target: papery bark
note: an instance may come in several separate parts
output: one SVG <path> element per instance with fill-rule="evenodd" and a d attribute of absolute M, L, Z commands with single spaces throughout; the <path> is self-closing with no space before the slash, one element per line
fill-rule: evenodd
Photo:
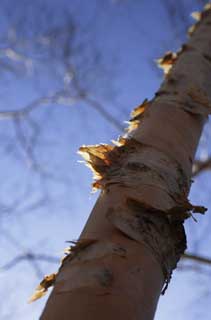
<path fill-rule="evenodd" d="M 114 319 L 129 320 L 153 320 L 160 293 L 170 281 L 171 275 L 186 247 L 186 240 L 183 226 L 184 220 L 190 216 L 192 212 L 205 212 L 204 208 L 191 205 L 187 199 L 191 184 L 192 164 L 203 126 L 211 109 L 211 43 L 210 39 L 211 29 L 211 7 L 206 7 L 188 43 L 176 54 L 167 54 L 158 62 L 166 71 L 166 78 L 152 101 L 146 102 L 133 112 L 129 133 L 119 141 L 117 146 L 105 146 L 81 147 L 81 152 L 85 154 L 87 162 L 95 172 L 96 180 L 94 187 L 103 189 L 78 242 L 88 241 L 86 246 L 81 247 L 65 259 L 60 269 L 52 292 L 40 319 L 45 320 L 84 320 Z"/>

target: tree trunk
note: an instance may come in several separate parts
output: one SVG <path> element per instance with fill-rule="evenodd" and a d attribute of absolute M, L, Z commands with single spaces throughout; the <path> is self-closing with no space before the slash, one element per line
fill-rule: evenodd
<path fill-rule="evenodd" d="M 78 241 L 64 260 L 56 277 L 55 285 L 40 320 L 105 320 L 110 319 L 133 320 L 152 320 L 160 294 L 164 291 L 177 264 L 186 247 L 186 240 L 183 226 L 184 220 L 196 212 L 204 213 L 205 208 L 191 205 L 187 198 L 190 189 L 193 159 L 204 123 L 210 111 L 211 92 L 210 88 L 211 78 L 211 11 L 208 5 L 201 15 L 196 16 L 200 19 L 196 24 L 189 41 L 177 54 L 167 53 L 159 62 L 166 74 L 165 80 L 152 101 L 146 101 L 132 112 L 131 124 L 127 136 L 120 138 L 116 146 L 103 145 L 86 147 L 80 149 L 97 176 L 93 187 L 102 189 L 101 194 Z"/>

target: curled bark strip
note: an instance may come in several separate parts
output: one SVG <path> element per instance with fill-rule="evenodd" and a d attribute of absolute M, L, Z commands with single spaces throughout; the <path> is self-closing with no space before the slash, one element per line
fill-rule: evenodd
<path fill-rule="evenodd" d="M 95 243 L 96 241 L 96 239 L 80 239 L 76 241 L 66 241 L 72 244 L 74 244 L 69 247 L 68 248 L 68 254 L 76 254 L 82 250 L 83 249 L 84 249 L 91 244 Z"/>
<path fill-rule="evenodd" d="M 195 213 L 204 214 L 207 210 L 207 208 L 200 206 L 193 205 L 186 199 L 184 199 L 184 202 L 177 206 L 175 206 L 166 211 L 162 211 L 157 208 L 151 206 L 151 205 L 141 202 L 138 200 L 131 198 L 127 198 L 127 203 L 130 208 L 134 208 L 135 211 L 142 211 L 144 210 L 150 213 L 156 213 L 162 214 L 167 217 L 170 222 L 173 223 L 178 221 L 179 222 L 184 222 L 184 220 L 190 217 Z"/>
<path fill-rule="evenodd" d="M 47 292 L 48 288 L 54 285 L 57 273 L 52 273 L 52 274 L 45 276 L 38 286 L 37 287 L 34 293 L 31 297 L 29 301 L 29 302 L 33 302 L 44 296 Z"/>
<path fill-rule="evenodd" d="M 143 207 L 135 212 L 133 206 L 132 210 L 128 205 L 128 209 L 126 212 L 125 208 L 118 208 L 118 210 L 114 210 L 110 209 L 107 213 L 107 217 L 110 222 L 127 237 L 147 246 L 160 264 L 162 268 L 165 281 L 164 288 L 162 292 L 164 294 L 171 277 L 172 272 L 176 267 L 181 255 L 183 254 L 186 248 L 186 238 L 183 223 L 178 221 L 170 222 L 168 218 L 162 213 L 158 211 L 153 212 L 149 212 L 149 210 Z"/>
<path fill-rule="evenodd" d="M 100 259 L 101 259 L 109 255 L 109 256 L 113 256 L 115 255 L 124 258 L 126 257 L 126 249 L 118 243 L 114 243 L 111 241 L 105 240 L 107 241 L 97 241 L 97 239 L 96 239 L 89 243 L 94 245 L 90 246 L 89 246 L 88 250 L 81 250 L 77 251 L 77 254 L 75 254 L 71 253 L 66 256 L 62 262 L 60 269 L 64 266 L 65 266 L 65 262 L 67 262 L 71 260 L 71 264 L 72 266 L 79 263 L 86 263 L 93 260 Z"/>
<path fill-rule="evenodd" d="M 115 146 L 120 147 L 124 145 L 125 145 L 127 140 L 125 136 L 123 137 L 124 136 L 120 136 L 119 135 L 118 140 L 111 140 L 111 141 Z"/>
<path fill-rule="evenodd" d="M 131 133 L 133 131 L 137 129 L 140 123 L 140 120 L 144 117 L 144 113 L 149 105 L 148 99 L 145 99 L 142 104 L 141 104 L 137 107 L 131 112 L 131 118 L 128 123 L 129 123 L 128 129 L 127 127 L 126 129 L 127 133 Z"/>
<path fill-rule="evenodd" d="M 173 65 L 176 61 L 177 59 L 177 54 L 169 51 L 170 52 L 168 52 L 161 58 L 156 60 L 158 66 L 163 69 L 165 75 L 167 75 L 171 69 Z"/>
<path fill-rule="evenodd" d="M 211 10 L 211 3 L 207 3 L 206 5 L 205 3 L 204 10 L 205 11 Z"/>
<path fill-rule="evenodd" d="M 152 319 L 160 292 L 164 293 L 179 259 L 186 249 L 186 239 L 183 224 L 186 219 L 196 212 L 203 213 L 207 210 L 203 207 L 191 205 L 187 199 L 191 182 L 193 160 L 204 123 L 210 110 L 209 100 L 211 102 L 210 84 L 211 80 L 210 61 L 204 55 L 210 55 L 209 35 L 211 24 L 211 12 L 203 13 L 200 21 L 195 25 L 196 31 L 186 47 L 176 54 L 168 53 L 159 62 L 166 72 L 171 71 L 147 110 L 143 106 L 135 110 L 133 117 L 133 129 L 143 120 L 140 126 L 129 135 L 123 136 L 115 146 L 104 145 L 83 147 L 79 150 L 84 154 L 87 162 L 96 175 L 95 186 L 103 190 L 81 235 L 82 238 L 95 238 L 99 241 L 80 250 L 73 248 L 63 262 L 56 280 L 55 287 L 41 319 L 83 319 L 98 319 L 103 310 L 104 319 L 110 319 L 113 315 L 122 319 Z M 115 254 L 113 242 L 122 246 Z M 107 295 L 105 299 L 96 296 Z"/>
<path fill-rule="evenodd" d="M 92 293 L 95 295 L 103 295 L 108 294 L 110 290 L 109 290 L 112 285 L 113 279 L 113 273 L 109 266 L 105 266 L 101 263 L 96 260 L 92 260 L 84 264 L 80 264 L 71 266 L 71 268 L 67 268 L 65 274 L 60 273 L 56 280 L 57 284 L 55 288 L 56 293 L 60 294 L 62 293 L 69 292 L 77 290 L 88 290 L 89 294 Z"/>
<path fill-rule="evenodd" d="M 138 128 L 140 124 L 140 120 L 129 120 L 128 123 L 129 124 L 127 128 L 126 129 L 127 133 L 129 133 L 129 134 L 135 130 L 138 129 Z"/>
<path fill-rule="evenodd" d="M 192 36 L 195 31 L 201 23 L 203 19 L 207 17 L 209 14 L 210 9 L 211 11 L 211 4 L 209 3 L 208 3 L 204 6 L 204 10 L 201 12 L 194 12 L 191 14 L 192 18 L 196 20 L 196 23 L 191 26 L 188 30 L 188 35 L 191 36 Z"/>
<path fill-rule="evenodd" d="M 65 253 L 66 255 L 62 260 L 62 264 L 60 268 L 62 267 L 64 263 L 68 258 L 68 260 L 72 259 L 71 260 L 79 253 L 84 249 L 86 248 L 97 241 L 96 239 L 80 239 L 76 241 L 66 241 L 71 243 L 74 244 L 65 249 Z"/>
<path fill-rule="evenodd" d="M 210 113 L 211 115 L 211 102 L 206 93 L 200 88 L 196 86 L 191 86 L 193 87 L 188 88 L 186 92 L 183 92 L 179 94 L 176 92 L 170 92 L 166 91 L 164 92 L 165 96 L 164 98 L 164 96 L 160 94 L 156 95 L 156 101 L 160 100 L 165 99 L 165 101 L 171 102 L 173 104 L 177 104 L 177 109 L 178 107 L 178 103 L 180 104 L 181 108 L 182 109 L 187 112 L 193 115 L 201 115 L 207 118 Z"/>
<path fill-rule="evenodd" d="M 114 149 L 114 146 L 113 146 L 106 144 L 99 144 L 101 145 L 84 146 L 80 147 L 78 153 L 82 155 L 82 156 L 85 160 L 87 165 L 92 171 L 94 175 L 94 179 L 101 179 L 102 177 L 103 172 L 107 171 L 108 166 L 109 168 L 110 163 L 107 155 L 110 151 Z"/>
<path fill-rule="evenodd" d="M 74 291 L 78 291 L 88 292 L 94 295 L 102 295 L 109 294 L 111 289 L 114 278 L 114 273 L 112 267 L 114 261 L 120 261 L 127 258 L 127 249 L 121 244 L 115 241 L 105 239 L 100 241 L 94 240 L 93 245 L 92 246 L 88 246 L 87 250 L 80 250 L 74 257 L 71 262 L 71 266 L 69 263 L 61 265 L 64 271 L 62 276 L 60 271 L 56 279 L 56 287 L 55 289 L 58 294 L 62 293 Z"/>
<path fill-rule="evenodd" d="M 191 17 L 197 21 L 200 21 L 202 17 L 202 12 L 192 12 L 191 15 Z"/>
<path fill-rule="evenodd" d="M 164 181 L 169 184 L 175 185 L 174 179 L 178 179 L 178 171 L 176 168 L 176 177 L 172 177 L 169 180 L 169 173 L 170 167 L 166 166 L 168 163 L 172 168 L 172 159 L 171 161 L 159 151 L 157 151 L 159 157 L 163 157 L 164 166 L 160 165 L 156 157 L 152 158 L 150 157 L 151 147 L 142 145 L 141 143 L 132 138 L 124 139 L 124 145 L 113 147 L 107 145 L 89 146 L 80 148 L 80 152 L 87 162 L 89 166 L 95 174 L 94 178 L 97 180 L 94 185 L 104 189 L 107 185 L 117 183 L 127 185 L 133 182 L 135 176 L 140 175 L 143 183 L 151 175 L 154 182 L 154 184 L 156 179 Z M 185 186 L 180 183 L 178 191 Z M 137 155 L 137 151 L 141 151 L 141 155 Z"/>
<path fill-rule="evenodd" d="M 121 165 L 122 158 L 123 158 L 125 153 L 127 153 L 125 147 L 129 140 L 123 137 L 121 137 L 115 142 L 116 146 L 113 146 L 105 144 L 85 146 L 80 147 L 79 152 L 86 161 L 87 166 L 91 169 L 94 174 L 94 179 L 96 180 L 92 185 L 93 189 L 103 189 L 105 186 L 105 180 L 110 176 L 114 174 L 114 173 Z"/>
<path fill-rule="evenodd" d="M 73 244 L 65 250 L 65 251 L 66 256 L 61 260 L 61 265 L 59 269 L 59 272 L 67 260 L 71 260 L 76 257 L 78 253 L 79 253 L 84 249 L 97 241 L 96 239 L 80 239 L 77 241 L 67 241 Z M 54 285 L 57 278 L 58 272 L 57 273 L 53 273 L 44 277 L 42 281 L 40 283 L 35 290 L 34 294 L 31 297 L 29 301 L 30 302 L 36 301 L 45 295 L 50 287 Z"/>
<path fill-rule="evenodd" d="M 95 188 L 99 188 L 107 190 L 111 186 L 118 185 L 122 187 L 122 193 L 125 194 L 125 199 L 130 198 L 136 199 L 149 209 L 159 210 L 176 220 L 178 219 L 182 220 L 186 219 L 196 212 L 205 213 L 205 208 L 193 206 L 187 201 L 187 195 L 190 183 L 183 169 L 178 163 L 162 152 L 151 147 L 143 145 L 134 139 L 127 139 L 124 146 L 116 147 L 107 147 L 101 145 L 97 146 L 83 147 L 83 152 L 89 153 L 89 165 L 95 173 L 96 180 L 93 185 Z M 151 155 L 153 151 L 153 158 Z M 146 194 L 145 190 L 148 190 Z"/>
<path fill-rule="evenodd" d="M 146 108 L 148 105 L 149 104 L 148 99 L 145 99 L 142 104 L 141 104 L 137 107 L 131 112 L 131 120 L 129 121 L 133 121 L 136 120 L 144 113 Z"/>
<path fill-rule="evenodd" d="M 197 24 L 194 24 L 188 28 L 188 35 L 191 36 L 192 36 L 195 31 L 197 27 Z"/>
<path fill-rule="evenodd" d="M 180 256 L 184 251 L 186 247 L 186 242 L 183 227 L 183 220 L 189 216 L 185 216 L 185 211 L 190 210 L 197 212 L 203 213 L 207 210 L 202 207 L 192 205 L 188 203 L 183 207 L 174 208 L 166 212 L 162 212 L 145 204 L 132 199 L 127 199 L 128 212 L 118 208 L 118 211 L 110 209 L 107 214 L 108 219 L 117 229 L 130 238 L 146 245 L 155 255 L 159 263 L 161 263 L 165 279 L 165 285 L 162 293 L 164 293 L 170 280 L 173 269 L 175 269 Z M 125 258 L 127 254 L 127 250 L 117 243 L 105 241 L 98 242 L 97 239 L 81 239 L 77 241 L 68 241 L 72 244 L 66 251 L 67 255 L 62 261 L 59 271 L 64 267 L 68 261 L 73 260 L 70 272 L 65 274 L 69 277 L 71 277 L 71 281 L 58 277 L 58 273 L 54 273 L 45 277 L 40 283 L 35 292 L 31 297 L 30 302 L 34 301 L 45 295 L 49 287 L 54 285 L 55 281 L 59 281 L 58 292 L 68 292 L 77 289 L 86 289 L 92 287 L 94 288 L 94 293 L 102 295 L 108 293 L 107 288 L 112 284 L 113 278 L 112 271 L 108 268 L 101 268 L 100 264 L 96 266 L 96 259 L 100 261 L 108 255 Z M 82 272 L 84 262 L 86 263 L 85 272 Z M 84 249 L 90 247 L 86 255 Z M 91 267 L 86 267 L 88 262 Z M 80 279 L 76 277 L 80 274 Z M 81 279 L 81 274 L 85 275 Z M 77 264 L 76 269 L 73 268 Z M 172 234 L 173 236 L 173 244 L 172 241 Z M 92 265 L 94 262 L 94 268 Z"/>

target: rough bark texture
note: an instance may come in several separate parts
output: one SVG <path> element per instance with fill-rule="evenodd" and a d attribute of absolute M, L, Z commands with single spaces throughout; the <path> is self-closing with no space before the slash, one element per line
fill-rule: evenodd
<path fill-rule="evenodd" d="M 211 92 L 210 88 L 211 78 L 211 11 L 209 5 L 200 16 L 189 42 L 176 54 L 168 53 L 158 61 L 166 74 L 165 80 L 152 101 L 144 103 L 133 111 L 130 128 L 127 136 L 120 138 L 116 146 L 101 145 L 97 146 L 83 147 L 80 150 L 95 173 L 96 181 L 93 187 L 102 189 L 101 194 L 78 241 L 64 260 L 55 281 L 54 288 L 40 319 L 45 320 L 100 320 L 110 319 L 133 320 L 153 320 L 157 302 L 161 293 L 169 282 L 171 275 L 186 247 L 186 242 L 183 221 L 193 213 L 206 211 L 203 207 L 192 206 L 187 198 L 190 189 L 193 159 L 203 126 L 211 108 Z"/>

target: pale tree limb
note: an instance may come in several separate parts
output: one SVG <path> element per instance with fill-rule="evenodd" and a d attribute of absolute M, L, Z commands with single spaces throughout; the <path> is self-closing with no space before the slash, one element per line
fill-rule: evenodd
<path fill-rule="evenodd" d="M 42 105 L 48 105 L 54 103 L 65 105 L 70 105 L 79 101 L 82 100 L 88 103 L 91 107 L 99 112 L 103 118 L 113 125 L 117 129 L 122 131 L 123 127 L 118 120 L 113 117 L 112 114 L 107 111 L 106 110 L 101 103 L 94 99 L 89 97 L 88 94 L 83 91 L 77 87 L 77 91 L 78 91 L 76 96 L 67 95 L 67 93 L 63 89 L 54 93 L 53 95 L 39 98 L 33 101 L 29 104 L 24 107 L 14 110 L 4 111 L 0 111 L 0 120 L 17 119 L 25 118 L 27 115 Z"/>
<path fill-rule="evenodd" d="M 0 111 L 0 120 L 17 119 L 25 118 L 27 115 L 42 105 L 48 105 L 52 103 L 56 103 L 61 104 L 65 102 L 64 96 L 64 89 L 62 89 L 49 96 L 43 97 L 36 99 L 24 107 L 20 108 L 16 110 L 2 111 Z M 67 99 L 65 104 L 70 104 L 77 101 L 77 99 L 73 97 L 69 96 L 65 98 Z"/>
<path fill-rule="evenodd" d="M 211 259 L 209 258 L 198 255 L 187 253 L 185 253 L 182 257 L 182 259 L 187 260 L 194 262 L 201 263 L 199 264 L 210 265 L 211 267 Z"/>
<path fill-rule="evenodd" d="M 206 170 L 211 170 L 211 158 L 206 159 L 208 160 L 203 161 L 197 160 L 194 162 L 193 169 L 193 177 L 195 177 L 202 172 Z"/>

